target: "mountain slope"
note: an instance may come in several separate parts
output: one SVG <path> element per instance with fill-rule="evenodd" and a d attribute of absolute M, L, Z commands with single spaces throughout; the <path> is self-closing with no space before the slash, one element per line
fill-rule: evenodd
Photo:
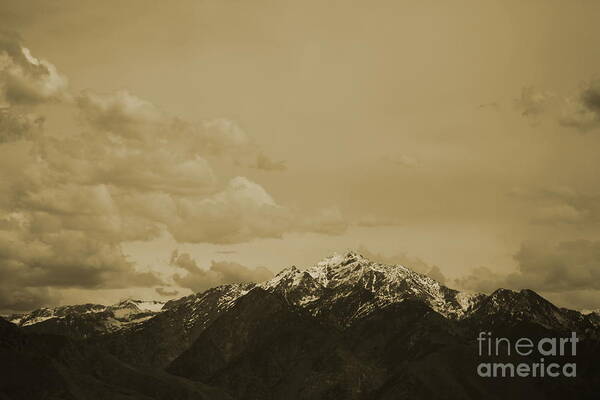
<path fill-rule="evenodd" d="M 125 364 L 104 352 L 85 345 L 80 341 L 74 342 L 64 336 L 27 334 L 14 325 L 0 318 L 0 398 L 14 400 L 54 399 L 59 400 L 94 400 L 98 399 L 125 400 L 206 400 L 231 399 L 222 392 L 202 384 L 190 382 L 170 375 L 160 371 L 140 370 Z"/>
<path fill-rule="evenodd" d="M 132 364 L 163 368 L 189 347 L 200 334 L 205 329 L 223 312 L 232 307 L 236 300 L 247 293 L 254 285 L 250 284 L 225 285 L 210 289 L 204 292 L 167 302 L 160 313 L 148 320 L 129 329 L 91 338 L 89 342 L 106 350 L 118 357 Z"/>
<path fill-rule="evenodd" d="M 477 328 L 495 329 L 500 326 L 505 329 L 524 324 L 534 324 L 547 330 L 559 332 L 569 332 L 574 331 L 586 336 L 598 337 L 597 327 L 594 323 L 594 316 L 580 313 L 576 311 L 557 307 L 550 302 L 531 290 L 525 289 L 518 292 L 506 289 L 498 289 L 483 299 L 477 308 L 466 316 L 465 321 Z"/>
<path fill-rule="evenodd" d="M 389 305 L 354 320 L 353 324 L 343 330 L 333 328 L 302 308 L 290 305 L 283 297 L 257 288 L 239 299 L 235 306 L 227 310 L 202 333 L 188 350 L 183 353 L 169 366 L 168 371 L 187 378 L 223 388 L 235 397 L 244 400 L 267 399 L 303 400 L 308 399 L 448 399 L 563 399 L 577 394 L 577 398 L 592 400 L 600 387 L 600 376 L 596 361 L 600 354 L 600 342 L 588 339 L 580 344 L 583 353 L 576 358 L 581 376 L 572 380 L 534 379 L 492 380 L 479 378 L 476 373 L 477 364 L 483 360 L 477 355 L 476 333 L 467 319 L 457 320 L 447 318 L 433 310 L 421 299 L 411 299 Z M 517 326 L 518 337 L 537 337 L 539 331 L 528 326 Z M 513 321 L 504 321 L 494 327 L 505 332 L 515 328 Z M 558 337 L 562 333 L 545 328 L 543 336 Z M 495 360 L 523 362 L 519 357 Z"/>
<path fill-rule="evenodd" d="M 378 370 L 359 360 L 344 346 L 342 336 L 337 332 L 321 324 L 309 314 L 288 305 L 279 297 L 258 287 L 251 291 L 200 335 L 193 345 L 169 366 L 168 371 L 189 378 L 225 388 L 239 400 L 262 399 L 327 399 L 358 398 L 373 390 Z"/>

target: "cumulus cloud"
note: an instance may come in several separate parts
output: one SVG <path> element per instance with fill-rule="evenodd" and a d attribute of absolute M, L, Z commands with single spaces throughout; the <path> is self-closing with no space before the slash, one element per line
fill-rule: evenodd
<path fill-rule="evenodd" d="M 415 271 L 428 276 L 442 284 L 446 283 L 446 278 L 439 268 L 438 266 L 429 264 L 418 257 L 411 257 L 404 253 L 399 253 L 389 256 L 384 255 L 380 253 L 372 252 L 368 248 L 361 246 L 358 251 L 364 256 L 369 259 L 380 263 L 393 265 L 398 264 L 402 265 Z"/>
<path fill-rule="evenodd" d="M 44 121 L 44 118 L 31 113 L 18 113 L 9 108 L 0 109 L 0 144 L 5 143 L 13 142 L 21 140 L 29 140 L 41 134 Z"/>
<path fill-rule="evenodd" d="M 118 243 L 106 241 L 89 232 L 36 226 L 40 221 L 34 222 L 34 216 L 26 213 L 14 213 L 0 219 L 0 309 L 24 309 L 49 303 L 56 299 L 49 288 L 84 288 L 89 289 L 139 287 L 159 285 L 163 282 L 151 273 L 138 271 L 136 267 L 122 252 Z"/>
<path fill-rule="evenodd" d="M 73 97 L 66 92 L 66 81 L 53 65 L 32 55 L 16 36 L 2 35 L 0 39 L 0 117 L 0 285 L 0 309 L 49 302 L 54 288 L 116 288 L 163 285 L 162 281 L 152 274 L 142 271 L 122 253 L 122 243 L 133 241 L 149 241 L 167 233 L 179 242 L 231 244 L 261 238 L 277 238 L 288 232 L 316 232 L 336 235 L 347 229 L 341 213 L 335 208 L 328 208 L 311 213 L 286 207 L 277 203 L 263 186 L 243 176 L 221 178 L 212 167 L 229 162 L 233 167 L 283 171 L 285 163 L 272 161 L 236 122 L 226 119 L 214 119 L 193 123 L 168 114 L 155 105 L 125 90 L 109 93 L 85 91 Z M 37 104 L 65 100 L 63 106 L 77 111 L 81 128 L 46 136 Z M 216 264 L 209 269 L 208 282 L 223 282 L 242 278 L 245 272 L 234 264 Z M 196 287 L 199 272 L 194 270 L 180 282 Z M 11 291 L 21 300 L 9 300 Z"/>
<path fill-rule="evenodd" d="M 31 109 L 40 103 L 64 100 L 68 97 L 66 79 L 47 61 L 34 57 L 15 35 L 1 34 L 0 39 L 0 99 L 4 107 L 0 112 L 0 157 L 8 162 L 1 172 L 0 233 L 0 308 L 17 310 L 55 303 L 58 295 L 55 288 L 115 288 L 158 285 L 162 281 L 149 272 L 142 272 L 122 253 L 120 245 L 121 231 L 132 230 L 126 218 L 120 214 L 110 187 L 93 182 L 83 163 L 69 165 L 77 172 L 72 174 L 64 165 L 74 161 L 62 151 L 69 149 L 64 144 L 83 141 L 71 138 L 61 141 L 45 137 L 43 131 L 43 118 Z"/>
<path fill-rule="evenodd" d="M 177 212 L 175 218 L 167 222 L 168 229 L 175 239 L 181 242 L 225 244 L 245 242 L 255 238 L 278 238 L 287 232 L 314 232 L 326 234 L 338 234 L 344 232 L 347 225 L 338 209 L 328 208 L 309 214 L 290 209 L 279 205 L 262 186 L 243 177 L 232 178 L 223 190 L 200 200 L 181 198 L 176 201 Z"/>
<path fill-rule="evenodd" d="M 181 253 L 174 251 L 171 257 L 171 265 L 182 269 L 186 271 L 186 275 L 175 274 L 174 279 L 177 284 L 182 287 L 191 289 L 195 292 L 199 292 L 209 288 L 224 284 L 237 283 L 260 282 L 270 279 L 273 275 L 271 271 L 264 267 L 250 268 L 234 262 L 216 261 L 212 261 L 211 265 L 207 268 L 203 268 L 199 267 L 194 259 L 187 253 Z"/>
<path fill-rule="evenodd" d="M 82 116 L 95 131 L 100 132 L 123 144 L 135 145 L 136 149 L 144 148 L 145 153 L 168 145 L 171 163 L 176 156 L 185 160 L 213 157 L 228 159 L 236 165 L 268 171 L 284 171 L 286 167 L 284 161 L 274 161 L 262 152 L 247 133 L 236 122 L 222 118 L 208 120 L 197 123 L 191 123 L 163 112 L 153 104 L 138 97 L 124 90 L 113 93 L 101 93 L 86 91 L 77 97 L 77 103 Z"/>
<path fill-rule="evenodd" d="M 76 99 L 77 104 L 82 115 L 90 125 L 91 127 L 117 135 L 125 137 L 130 137 L 150 135 L 154 132 L 147 131 L 153 129 L 153 125 L 167 122 L 164 115 L 151 103 L 131 94 L 125 90 L 121 90 L 113 93 L 101 94 L 89 90 L 81 93 Z"/>
<path fill-rule="evenodd" d="M 136 96 L 125 90 L 112 93 L 100 93 L 92 91 L 86 91 L 77 96 L 77 104 L 82 117 L 97 134 L 103 134 L 119 141 L 138 141 L 130 145 L 138 147 L 147 147 L 168 144 L 171 149 L 179 152 L 181 156 L 199 155 L 240 156 L 250 152 L 255 157 L 257 149 L 247 133 L 235 122 L 227 119 L 216 119 L 204 121 L 200 123 L 191 123 L 165 113 L 153 104 Z"/>
<path fill-rule="evenodd" d="M 95 237 L 87 232 L 68 230 L 53 230 L 49 232 L 36 232 L 32 229 L 31 220 L 28 215 L 20 214 L 2 218 L 0 228 L 0 281 L 16 283 L 23 287 L 41 287 L 45 286 L 64 287 L 96 288 L 136 286 L 149 286 L 160 284 L 160 280 L 150 273 L 138 272 L 133 263 L 124 256 L 118 244 L 104 241 Z"/>
<path fill-rule="evenodd" d="M 55 66 L 45 60 L 34 57 L 27 48 L 23 46 L 18 35 L 12 33 L 0 32 L 0 102 L 5 105 L 36 104 L 49 101 L 61 100 L 66 95 L 67 81 L 65 77 L 58 72 Z"/>
<path fill-rule="evenodd" d="M 224 189 L 209 197 L 199 200 L 182 198 L 177 201 L 177 218 L 168 222 L 169 230 L 176 240 L 183 242 L 237 243 L 249 240 L 256 237 L 279 237 L 291 228 L 291 216 L 288 210 L 276 204 L 272 197 L 259 185 L 243 177 L 237 177 L 232 179 Z"/>

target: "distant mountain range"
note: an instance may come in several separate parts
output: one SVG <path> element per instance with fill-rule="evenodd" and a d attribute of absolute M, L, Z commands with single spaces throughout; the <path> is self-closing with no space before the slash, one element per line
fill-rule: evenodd
<path fill-rule="evenodd" d="M 600 388 L 600 315 L 559 308 L 532 291 L 499 289 L 489 295 L 456 291 L 404 266 L 375 263 L 353 251 L 342 255 L 334 255 L 306 269 L 288 268 L 263 283 L 225 285 L 165 303 L 130 300 L 111 306 L 91 304 L 44 309 L 8 317 L 0 323 L 0 364 L 9 369 L 0 382 L 0 399 L 274 399 L 340 399 L 555 399 L 568 398 L 597 399 Z M 512 338 L 564 336 L 576 331 L 580 340 L 577 360 L 578 378 L 558 379 L 541 378 L 487 379 L 477 376 L 478 358 L 476 336 L 481 330 Z M 31 382 L 43 382 L 36 390 Z"/>
<path fill-rule="evenodd" d="M 130 327 L 148 320 L 161 311 L 165 303 L 157 301 L 145 301 L 128 299 L 111 306 L 96 304 L 87 304 L 38 309 L 28 313 L 11 315 L 7 317 L 8 321 L 20 327 L 26 327 L 32 331 L 37 331 L 45 333 L 55 333 L 81 339 L 100 334 L 113 332 Z"/>

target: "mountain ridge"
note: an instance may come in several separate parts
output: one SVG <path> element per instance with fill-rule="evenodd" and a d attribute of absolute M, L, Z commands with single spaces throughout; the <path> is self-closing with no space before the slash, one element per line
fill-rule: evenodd
<path fill-rule="evenodd" d="M 354 252 L 328 257 L 315 265 L 301 270 L 292 265 L 265 282 L 222 285 L 177 299 L 143 310 L 145 302 L 129 299 L 112 306 L 84 305 L 42 311 L 19 317 L 20 327 L 0 319 L 0 344 L 5 343 L 5 350 L 0 349 L 0 365 L 10 365 L 15 359 L 24 366 L 11 375 L 24 384 L 18 387 L 0 384 L 0 395 L 17 391 L 23 399 L 45 398 L 37 392 L 34 397 L 26 383 L 32 379 L 28 370 L 39 349 L 43 355 L 42 369 L 33 372 L 56 377 L 56 384 L 43 389 L 61 394 L 58 398 L 75 398 L 90 390 L 76 381 L 83 378 L 98 393 L 132 393 L 119 398 L 90 394 L 86 399 L 124 398 L 131 399 L 171 399 L 166 393 L 175 390 L 184 398 L 198 398 L 214 391 L 216 397 L 243 400 L 382 400 L 402 398 L 427 399 L 481 399 L 527 398 L 531 400 L 557 400 L 578 392 L 581 399 L 592 399 L 600 388 L 600 370 L 596 361 L 600 355 L 600 324 L 595 313 L 586 314 L 558 307 L 531 290 L 499 289 L 488 295 L 459 292 L 404 266 L 376 263 Z M 476 337 L 483 330 L 510 337 L 562 337 L 575 331 L 581 340 L 577 361 L 581 376 L 569 381 L 514 380 L 507 382 L 483 380 L 475 373 L 478 360 Z M 136 321 L 116 329 L 101 329 L 107 321 L 119 317 Z M 148 388 L 143 385 L 144 379 L 155 379 L 154 387 Z M 138 312 L 150 313 L 138 322 Z M 47 349 L 47 341 L 62 345 Z"/>
<path fill-rule="evenodd" d="M 553 328 L 564 327 L 564 319 L 579 317 L 590 320 L 594 325 L 600 325 L 599 311 L 587 313 L 557 307 L 530 289 L 518 291 L 500 288 L 489 294 L 456 290 L 448 287 L 425 275 L 399 264 L 392 265 L 372 261 L 355 251 L 349 251 L 343 254 L 334 253 L 313 265 L 303 269 L 293 266 L 283 269 L 272 278 L 264 282 L 243 284 L 226 284 L 166 302 L 127 299 L 113 305 L 87 304 L 44 308 L 5 317 L 8 321 L 22 327 L 38 325 L 49 320 L 64 318 L 75 315 L 98 314 L 101 320 L 92 334 L 112 333 L 123 329 L 138 329 L 141 324 L 161 313 L 185 305 L 192 308 L 201 302 L 204 295 L 213 291 L 224 293 L 223 305 L 230 305 L 255 286 L 280 295 L 293 305 L 307 310 L 314 315 L 324 315 L 340 301 L 353 295 L 357 291 L 364 290 L 363 299 L 353 310 L 346 310 L 346 315 L 336 317 L 342 325 L 351 324 L 354 319 L 364 316 L 376 309 L 414 297 L 425 302 L 435 311 L 451 319 L 466 319 L 483 304 L 489 305 L 496 297 L 503 296 L 502 302 L 532 294 L 553 306 L 545 309 L 560 314 L 553 322 Z M 187 323 L 190 330 L 201 315 L 192 312 Z M 144 309 L 143 304 L 153 303 L 154 307 Z M 216 305 L 219 310 L 226 306 Z M 515 300 L 514 305 L 523 303 Z"/>

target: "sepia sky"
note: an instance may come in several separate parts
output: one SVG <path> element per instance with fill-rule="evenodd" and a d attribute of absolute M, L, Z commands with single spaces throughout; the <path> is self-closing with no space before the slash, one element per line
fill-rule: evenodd
<path fill-rule="evenodd" d="M 307 266 L 337 250 L 358 249 L 375 260 L 403 263 L 460 289 L 490 292 L 499 287 L 534 289 L 559 305 L 581 309 L 600 308 L 600 54 L 598 50 L 600 3 L 593 1 L 243 1 L 65 1 L 26 0 L 0 3 L 0 218 L 0 311 L 13 312 L 60 304 L 87 302 L 111 303 L 126 297 L 169 299 L 223 283 L 265 279 L 287 265 Z"/>

